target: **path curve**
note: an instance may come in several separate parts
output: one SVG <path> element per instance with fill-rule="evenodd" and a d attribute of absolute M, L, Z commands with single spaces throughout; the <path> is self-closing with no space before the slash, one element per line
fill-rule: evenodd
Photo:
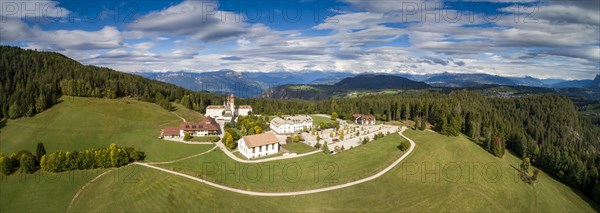
<path fill-rule="evenodd" d="M 178 117 L 184 122 L 187 122 L 185 118 L 181 117 L 181 116 L 174 112 L 170 112 L 172 113 Z"/>
<path fill-rule="evenodd" d="M 104 175 L 113 171 L 113 169 L 111 169 L 104 172 L 97 176 L 93 179 L 88 182 L 83 186 L 79 189 L 70 202 L 65 212 L 68 212 L 72 205 L 76 199 L 85 188 L 90 184 L 94 182 L 98 179 Z"/>
<path fill-rule="evenodd" d="M 203 155 L 212 151 L 216 149 L 218 147 L 216 146 L 215 146 L 209 150 L 206 151 L 201 153 L 179 159 L 170 161 L 156 162 L 148 162 L 147 164 L 159 165 L 160 164 L 167 164 L 179 162 L 185 160 L 196 157 Z"/>
<path fill-rule="evenodd" d="M 75 200 L 86 187 L 90 184 L 94 182 L 104 175 L 113 171 L 113 168 L 102 173 L 91 180 L 79 189 L 72 199 L 66 210 L 67 213 Z M 185 160 L 206 154 L 216 149 L 217 147 L 218 146 L 214 146 L 213 148 L 202 153 L 197 154 L 179 159 L 170 161 L 156 162 L 149 162 L 146 164 L 166 164 L 173 163 Z M 126 167 L 132 164 L 128 164 Z"/>
<path fill-rule="evenodd" d="M 414 141 L 407 137 L 402 134 L 406 129 L 404 126 L 401 131 L 397 133 L 402 137 L 409 141 L 411 145 L 407 152 L 403 154 L 400 158 L 384 169 L 376 174 L 366 178 L 362 179 L 339 185 L 316 189 L 299 191 L 291 192 L 260 192 L 244 190 L 234 188 L 218 184 L 202 179 L 189 175 L 158 167 L 145 163 L 133 163 L 135 164 L 158 170 L 183 177 L 196 181 L 221 189 L 237 193 L 255 196 L 266 196 L 270 197 L 283 196 L 290 196 L 310 194 L 329 191 L 344 188 L 366 182 L 377 178 L 383 175 L 392 169 L 408 156 L 414 149 L 416 145 Z"/>

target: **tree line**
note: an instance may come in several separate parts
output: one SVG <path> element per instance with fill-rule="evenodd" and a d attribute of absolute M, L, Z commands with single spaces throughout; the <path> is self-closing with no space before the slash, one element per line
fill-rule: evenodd
<path fill-rule="evenodd" d="M 147 79 L 141 76 L 119 72 L 108 68 L 92 66 L 85 66 L 59 53 L 25 50 L 18 47 L 0 46 L 0 96 L 0 118 L 18 118 L 24 116 L 32 116 L 45 110 L 58 102 L 62 95 L 85 97 L 108 98 L 131 97 L 144 101 L 156 103 L 166 109 L 171 110 L 170 102 L 184 100 L 184 106 L 199 111 L 208 105 L 221 103 L 225 100 L 225 96 L 203 92 L 193 92 L 174 85 L 154 80 Z"/>
<path fill-rule="evenodd" d="M 119 147 L 115 144 L 111 144 L 109 147 L 80 151 L 75 151 L 67 152 L 59 151 L 51 153 L 46 153 L 43 143 L 38 143 L 35 155 L 28 151 L 22 151 L 5 156 L 3 153 L 0 153 L 0 170 L 3 174 L 8 175 L 18 171 L 22 173 L 33 173 L 39 169 L 50 172 L 59 172 L 77 170 L 103 168 L 120 167 L 135 161 L 142 161 L 145 157 L 145 153 L 138 150 L 132 147 Z"/>

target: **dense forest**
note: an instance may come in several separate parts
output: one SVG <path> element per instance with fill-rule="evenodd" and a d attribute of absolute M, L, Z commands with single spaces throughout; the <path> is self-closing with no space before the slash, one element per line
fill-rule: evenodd
<path fill-rule="evenodd" d="M 262 114 L 278 114 L 329 113 L 336 112 L 342 119 L 350 119 L 352 113 L 367 113 L 376 115 L 378 120 L 386 121 L 403 120 L 426 121 L 432 124 L 435 130 L 443 134 L 454 136 L 462 133 L 474 140 L 491 153 L 499 157 L 503 157 L 506 147 L 521 157 L 529 157 L 533 164 L 542 168 L 562 181 L 583 191 L 597 201 L 600 201 L 600 128 L 594 125 L 580 114 L 573 103 L 567 97 L 551 94 L 535 95 L 518 98 L 496 98 L 486 97 L 475 91 L 453 91 L 449 94 L 435 93 L 401 96 L 375 95 L 358 98 L 334 99 L 313 102 L 301 100 L 241 99 L 240 103 L 252 105 L 255 113 Z"/>
<path fill-rule="evenodd" d="M 144 78 L 136 75 L 119 72 L 106 68 L 91 66 L 85 66 L 73 60 L 58 53 L 29 50 L 25 50 L 18 47 L 0 46 L 0 117 L 17 118 L 23 116 L 32 116 L 48 108 L 57 103 L 62 95 L 86 97 L 116 98 L 121 97 L 131 97 L 150 102 L 154 102 L 167 109 L 171 109 L 170 102 L 181 99 L 185 96 L 190 103 L 190 108 L 197 110 L 204 109 L 206 105 L 214 103 L 222 103 L 224 96 L 202 92 L 193 92 L 174 85 Z"/>

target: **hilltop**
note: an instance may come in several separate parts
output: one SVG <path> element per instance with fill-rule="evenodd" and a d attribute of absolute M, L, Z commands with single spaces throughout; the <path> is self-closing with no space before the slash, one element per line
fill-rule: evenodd
<path fill-rule="evenodd" d="M 0 46 L 0 86 L 0 118 L 18 118 L 24 116 L 32 116 L 45 110 L 57 103 L 63 95 L 83 97 L 93 97 L 114 99 L 121 97 L 128 97 L 138 99 L 143 101 L 156 103 L 167 109 L 171 108 L 170 102 L 182 98 L 186 95 L 191 97 L 192 105 L 196 105 L 198 110 L 212 103 L 221 103 L 224 98 L 219 95 L 191 91 L 174 85 L 154 80 L 147 79 L 141 76 L 116 71 L 108 68 L 84 65 L 59 53 L 23 49 L 18 47 Z"/>
<path fill-rule="evenodd" d="M 284 85 L 268 89 L 260 96 L 264 98 L 287 99 L 291 99 L 320 100 L 329 98 L 333 96 L 339 95 L 343 96 L 347 94 L 359 91 L 397 90 L 426 89 L 432 87 L 425 83 L 411 80 L 406 78 L 392 75 L 368 74 L 363 74 L 352 77 L 345 78 L 339 82 L 332 85 L 320 84 L 315 85 L 305 84 L 292 84 Z"/>

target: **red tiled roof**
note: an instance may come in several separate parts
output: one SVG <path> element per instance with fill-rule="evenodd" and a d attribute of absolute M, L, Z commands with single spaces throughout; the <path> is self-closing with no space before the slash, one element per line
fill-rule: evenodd
<path fill-rule="evenodd" d="M 208 123 L 210 124 L 204 123 L 195 123 L 187 122 L 184 122 L 180 123 L 179 129 L 186 131 L 218 131 L 219 128 L 213 123 Z"/>
<path fill-rule="evenodd" d="M 213 118 L 209 116 L 205 117 L 202 118 L 202 123 L 207 124 L 213 124 L 215 123 Z"/>
<path fill-rule="evenodd" d="M 362 118 L 364 120 L 375 120 L 375 116 L 371 115 L 363 115 Z"/>
<path fill-rule="evenodd" d="M 163 130 L 163 135 L 166 136 L 172 136 L 179 135 L 180 133 L 180 129 L 178 128 L 166 128 L 164 129 Z"/>
<path fill-rule="evenodd" d="M 354 119 L 356 119 L 360 117 L 362 115 L 360 114 L 356 113 L 352 115 Z"/>

